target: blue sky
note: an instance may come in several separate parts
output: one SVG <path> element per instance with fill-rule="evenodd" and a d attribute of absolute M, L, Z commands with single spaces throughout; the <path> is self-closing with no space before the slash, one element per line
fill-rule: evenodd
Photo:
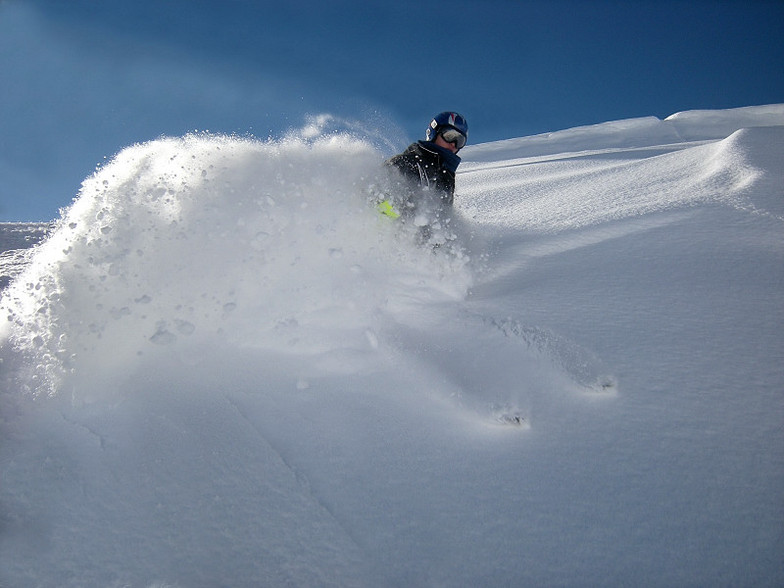
<path fill-rule="evenodd" d="M 361 123 L 401 147 L 422 135 L 429 118 L 438 111 L 454 108 L 468 117 L 473 144 L 638 116 L 666 116 L 682 110 L 727 108 L 784 102 L 784 2 L 697 0 L 610 1 L 416 0 L 257 1 L 245 0 L 0 0 L 0 175 L 0 221 L 51 220 L 74 198 L 82 180 L 107 158 L 131 143 L 198 130 L 276 137 L 303 124 L 306 115 L 326 113 Z"/>

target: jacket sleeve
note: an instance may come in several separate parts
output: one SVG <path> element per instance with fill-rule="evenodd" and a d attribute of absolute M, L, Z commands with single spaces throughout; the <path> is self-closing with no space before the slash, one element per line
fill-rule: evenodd
<path fill-rule="evenodd" d="M 407 179 L 413 182 L 420 183 L 420 175 L 418 163 L 415 156 L 408 151 L 401 154 L 396 155 L 385 162 L 387 166 L 395 169 Z"/>

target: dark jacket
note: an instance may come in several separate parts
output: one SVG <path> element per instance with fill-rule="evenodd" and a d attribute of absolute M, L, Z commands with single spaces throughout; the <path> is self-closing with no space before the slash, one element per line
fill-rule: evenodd
<path fill-rule="evenodd" d="M 394 156 L 387 160 L 386 164 L 397 169 L 408 181 L 410 185 L 427 188 L 432 192 L 437 192 L 442 203 L 446 205 L 452 205 L 454 196 L 455 184 L 455 173 L 461 159 L 455 154 L 431 142 L 421 141 L 412 144 L 402 153 Z"/>

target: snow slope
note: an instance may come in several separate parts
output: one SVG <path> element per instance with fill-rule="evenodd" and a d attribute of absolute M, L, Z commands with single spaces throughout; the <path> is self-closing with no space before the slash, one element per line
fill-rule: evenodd
<path fill-rule="evenodd" d="M 33 249 L 25 270 L 3 292 L 0 473 L 0 586 L 238 586 L 781 585 L 784 581 L 784 366 L 784 104 L 622 121 L 467 147 L 460 170 L 454 218 L 444 233 L 456 237 L 436 250 L 416 246 L 412 229 L 376 215 L 367 196 L 384 182 L 373 142 L 343 133 L 306 134 L 268 142 L 206 135 L 169 138 L 127 148 L 89 179 L 47 240 Z"/>

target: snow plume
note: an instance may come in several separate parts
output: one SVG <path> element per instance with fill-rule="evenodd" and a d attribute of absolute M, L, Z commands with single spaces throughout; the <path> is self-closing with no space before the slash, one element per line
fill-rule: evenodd
<path fill-rule="evenodd" d="M 301 127 L 292 129 L 286 134 L 290 138 L 296 138 L 309 141 L 330 136 L 349 136 L 363 142 L 368 143 L 387 156 L 401 151 L 409 142 L 404 131 L 388 118 L 377 112 L 369 112 L 360 119 L 349 119 L 326 113 L 307 116 L 305 122 Z"/>
<path fill-rule="evenodd" d="M 373 354 L 377 347 L 379 317 L 417 292 L 419 302 L 460 299 L 465 293 L 469 279 L 464 258 L 418 249 L 399 224 L 378 214 L 369 204 L 369 188 L 380 181 L 380 155 L 367 143 L 343 134 L 312 133 L 311 140 L 292 138 L 268 142 L 205 134 L 163 139 L 127 148 L 83 183 L 78 199 L 65 213 L 52 237 L 37 250 L 31 268 L 5 294 L 6 334 L 23 353 L 34 356 L 35 374 L 27 375 L 36 392 L 54 393 L 88 373 L 93 383 L 133 368 L 141 361 L 168 352 L 189 364 L 203 362 L 202 352 L 213 354 L 216 341 L 224 348 L 261 349 L 285 355 L 319 357 L 319 366 L 332 353 Z"/>

